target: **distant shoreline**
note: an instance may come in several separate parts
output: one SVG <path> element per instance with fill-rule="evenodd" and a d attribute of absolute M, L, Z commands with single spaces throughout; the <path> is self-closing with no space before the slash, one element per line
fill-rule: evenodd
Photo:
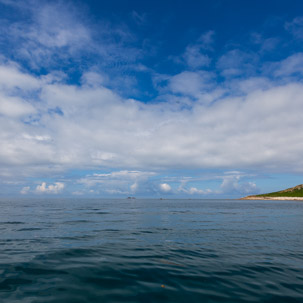
<path fill-rule="evenodd" d="M 270 197 L 254 196 L 249 196 L 241 198 L 238 200 L 302 200 L 303 202 L 303 197 Z"/>

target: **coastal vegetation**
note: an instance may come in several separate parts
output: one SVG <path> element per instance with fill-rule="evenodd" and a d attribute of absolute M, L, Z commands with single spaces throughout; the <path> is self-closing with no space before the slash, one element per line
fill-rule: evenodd
<path fill-rule="evenodd" d="M 256 196 L 270 197 L 303 197 L 303 185 L 298 185 L 298 186 L 284 190 L 276 192 L 275 192 L 259 195 Z"/>
<path fill-rule="evenodd" d="M 270 193 L 248 196 L 241 199 L 261 199 L 282 198 L 280 199 L 287 198 L 293 199 L 298 198 L 302 198 L 303 200 L 303 184 L 302 184 L 294 187 L 279 191 Z"/>

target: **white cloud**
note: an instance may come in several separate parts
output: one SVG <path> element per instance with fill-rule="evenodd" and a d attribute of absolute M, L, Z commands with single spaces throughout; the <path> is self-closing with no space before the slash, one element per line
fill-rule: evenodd
<path fill-rule="evenodd" d="M 22 20 L 10 21 L 6 28 L 9 38 L 7 42 L 18 46 L 15 53 L 17 57 L 27 61 L 33 68 L 40 69 L 42 66 L 47 67 L 52 64 L 55 64 L 56 60 L 61 59 L 74 57 L 79 55 L 79 51 L 86 47 L 89 53 L 93 44 L 90 31 L 84 22 L 74 5 L 61 2 L 48 3 L 35 1 L 35 4 L 25 1 L 24 6 L 15 6 L 16 12 L 20 9 L 27 18 Z M 53 52 L 57 52 L 55 57 Z"/>
<path fill-rule="evenodd" d="M 170 185 L 166 183 L 163 183 L 159 185 L 160 191 L 164 192 L 162 193 L 167 193 L 171 191 L 172 190 Z"/>
<path fill-rule="evenodd" d="M 192 69 L 200 69 L 200 68 L 209 66 L 211 62 L 211 59 L 207 53 L 208 52 L 212 50 L 212 45 L 214 41 L 214 31 L 208 31 L 201 35 L 198 40 L 193 43 L 189 44 L 186 48 L 181 58 L 177 58 L 176 61 L 184 61 L 189 68 Z"/>
<path fill-rule="evenodd" d="M 213 74 L 209 72 L 193 72 L 185 71 L 176 75 L 175 75 L 169 79 L 169 85 L 168 87 L 172 93 L 182 94 L 190 96 L 195 98 L 199 98 L 213 87 L 214 82 L 213 81 Z"/>
<path fill-rule="evenodd" d="M 56 182 L 47 186 L 46 183 L 47 182 L 42 182 L 42 184 L 37 186 L 35 190 L 36 193 L 42 193 L 53 194 L 57 194 L 61 192 L 64 188 L 65 187 L 64 183 L 60 182 Z"/>
<path fill-rule="evenodd" d="M 107 75 L 102 74 L 92 71 L 90 71 L 83 74 L 81 79 L 83 84 L 91 86 L 96 87 L 103 85 L 109 82 Z"/>
<path fill-rule="evenodd" d="M 254 32 L 254 33 L 251 34 L 251 39 L 253 43 L 260 46 L 260 48 L 259 52 L 262 54 L 268 52 L 270 52 L 276 49 L 280 41 L 280 39 L 276 37 L 265 38 L 259 33 Z"/>
<path fill-rule="evenodd" d="M 134 183 L 130 186 L 131 192 L 136 192 L 138 190 L 138 186 L 139 187 L 137 182 Z"/>
<path fill-rule="evenodd" d="M 73 45 L 73 47 L 82 46 L 86 44 L 90 44 L 91 34 L 82 22 L 81 17 L 72 5 L 67 5 L 59 2 L 55 4 L 49 4 L 39 6 L 33 11 L 34 23 L 27 36 L 28 40 L 36 41 L 41 45 L 52 48 L 60 48 Z"/>
<path fill-rule="evenodd" d="M 196 187 L 191 187 L 188 192 L 191 194 L 204 194 L 208 192 L 205 191 L 200 189 L 194 188 Z M 210 193 L 209 191 L 208 193 Z"/>
<path fill-rule="evenodd" d="M 259 54 L 233 49 L 222 55 L 213 72 L 199 70 L 210 63 L 210 54 L 214 41 L 214 31 L 207 32 L 187 47 L 181 60 L 186 61 L 187 69 L 172 75 L 159 75 L 136 61 L 141 52 L 127 43 L 136 40 L 125 26 L 112 27 L 110 23 L 102 23 L 99 27 L 87 23 L 72 4 L 37 2 L 37 8 L 30 6 L 24 13 L 27 20 L 19 20 L 2 30 L 9 37 L 11 45 L 20 45 L 20 53 L 16 49 L 15 59 L 38 68 L 45 67 L 51 71 L 42 76 L 27 72 L 19 65 L 1 56 L 0 61 L 0 154 L 1 176 L 21 176 L 33 177 L 72 170 L 111 171 L 110 173 L 92 174 L 79 179 L 77 184 L 95 192 L 127 193 L 154 192 L 162 191 L 173 192 L 170 181 L 163 180 L 158 176 L 171 168 L 181 170 L 225 169 L 250 170 L 272 172 L 303 172 L 303 126 L 302 122 L 303 102 L 303 85 L 301 79 L 303 67 L 303 55 L 299 52 L 278 62 L 269 62 L 258 76 L 256 70 L 259 66 Z M 112 87 L 125 77 L 124 70 L 120 69 L 116 78 L 111 77 L 100 65 L 128 62 L 134 72 L 142 71 L 155 75 L 159 96 L 150 102 L 142 102 L 120 96 Z M 58 71 L 60 64 L 76 60 L 88 53 L 94 55 L 100 63 L 83 69 L 79 84 L 71 84 L 66 74 Z M 255 183 L 242 183 L 234 176 L 225 176 L 220 191 L 255 191 Z M 65 185 L 59 182 L 49 186 L 44 181 L 34 191 L 49 193 L 61 192 Z M 180 192 L 192 194 L 210 193 L 194 183 L 193 186 L 181 187 Z M 301 19 L 296 19 L 286 28 L 298 36 Z M 260 48 L 271 50 L 275 41 L 260 38 Z M 139 23 L 141 16 L 134 12 L 133 16 Z M 130 76 L 124 83 L 134 85 Z M 224 81 L 217 79 L 220 74 L 227 77 Z M 25 186 L 20 192 L 28 191 Z"/>
<path fill-rule="evenodd" d="M 296 39 L 303 39 L 303 18 L 302 16 L 294 18 L 291 22 L 286 22 L 285 25 L 285 29 L 292 33 Z"/>
<path fill-rule="evenodd" d="M 249 77 L 251 78 L 240 80 L 234 80 L 230 81 L 230 88 L 236 93 L 243 95 L 244 94 L 248 95 L 247 94 L 258 91 L 264 91 L 270 89 L 273 85 L 272 81 L 264 77 Z"/>
<path fill-rule="evenodd" d="M 198 40 L 199 44 L 202 47 L 200 48 L 208 49 L 212 50 L 212 46 L 214 42 L 215 31 L 211 30 L 209 30 L 201 35 Z"/>
<path fill-rule="evenodd" d="M 1 92 L 0 95 L 0 114 L 10 117 L 16 117 L 28 115 L 33 114 L 35 114 L 36 110 L 32 105 L 25 101 L 19 98 L 14 97 L 2 96 L 1 97 Z"/>
<path fill-rule="evenodd" d="M 258 58 L 257 54 L 249 52 L 245 52 L 239 49 L 233 49 L 226 53 L 220 57 L 217 63 L 217 69 L 221 70 L 221 74 L 225 77 L 233 77 L 242 75 L 251 76 L 255 75 L 256 67 L 258 66 L 257 61 L 258 63 Z"/>
<path fill-rule="evenodd" d="M 281 77 L 290 76 L 294 74 L 298 74 L 302 75 L 303 73 L 303 53 L 297 53 L 293 55 L 292 55 L 285 59 L 279 62 L 275 62 L 267 65 L 268 72 L 270 72 L 276 76 Z"/>
<path fill-rule="evenodd" d="M 187 187 L 187 184 L 192 181 L 196 181 L 198 180 L 185 179 L 181 179 L 180 184 L 180 185 L 177 190 L 178 193 L 183 193 L 193 195 L 207 195 L 217 193 L 210 189 L 202 190 L 204 189 L 198 189 L 197 187 L 191 186 L 192 187 Z"/>
<path fill-rule="evenodd" d="M 93 23 L 91 18 L 86 15 L 87 9 L 79 3 L 75 4 L 71 2 L 57 1 L 52 2 L 42 1 L 29 1 L 15 3 L 8 1 L 1 1 L 5 5 L 10 5 L 14 12 L 19 18 L 3 19 L 1 25 L 5 30 L 0 31 L 0 37 L 5 35 L 5 43 L 7 47 L 15 49 L 14 56 L 19 59 L 24 60 L 34 69 L 39 70 L 42 68 L 53 69 L 53 67 L 61 64 L 63 59 L 66 63 L 76 62 L 78 65 L 80 59 L 83 55 L 88 56 L 92 55 L 96 58 L 95 63 L 108 66 L 118 61 L 123 62 L 135 62 L 135 59 L 140 55 L 141 50 L 130 45 L 134 38 L 127 26 L 123 24 L 116 25 L 104 20 L 103 22 Z"/>
<path fill-rule="evenodd" d="M 242 176 L 236 174 L 234 175 L 225 176 L 222 183 L 220 187 L 221 192 L 224 194 L 236 194 L 234 193 L 243 194 L 254 194 L 258 192 L 259 190 L 254 182 L 239 182 Z"/>
<path fill-rule="evenodd" d="M 79 179 L 78 182 L 84 184 L 85 184 L 90 187 L 90 186 L 94 186 L 97 184 L 102 184 L 109 181 L 109 180 L 117 182 L 128 181 L 126 182 L 131 182 L 135 181 L 135 183 L 133 184 L 135 188 L 139 185 L 136 183 L 141 180 L 145 180 L 150 177 L 155 175 L 155 173 L 153 172 L 133 171 L 129 171 L 126 170 L 122 171 L 116 171 L 108 173 L 96 173 L 92 175 L 89 175 L 84 178 Z M 134 184 L 138 185 L 135 186 Z"/>
<path fill-rule="evenodd" d="M 116 171 L 108 173 L 95 173 L 91 175 L 88 175 L 82 178 L 77 181 L 78 184 L 83 185 L 87 188 L 94 188 L 98 189 L 98 191 L 112 194 L 125 195 L 133 194 L 138 193 L 144 193 L 144 191 L 151 191 L 150 179 L 156 175 L 154 172 L 142 171 L 129 171 L 126 170 L 122 171 Z"/>
<path fill-rule="evenodd" d="M 205 54 L 201 53 L 201 49 L 200 47 L 196 45 L 192 45 L 187 47 L 185 52 L 183 56 L 188 66 L 192 68 L 199 68 L 204 66 L 208 66 L 210 64 L 211 60 L 209 56 Z"/>
<path fill-rule="evenodd" d="M 4 64 L 0 65 L 0 87 L 2 90 L 9 89 L 14 89 L 16 88 L 21 89 L 26 91 L 29 90 L 38 89 L 40 85 L 40 80 L 30 75 L 20 71 L 20 67 L 15 63 L 10 62 L 10 64 Z"/>
<path fill-rule="evenodd" d="M 214 196 L 239 195 L 255 194 L 259 192 L 259 189 L 255 183 L 250 181 L 250 182 L 244 181 L 246 180 L 255 177 L 254 175 L 248 174 L 238 171 L 228 171 L 221 175 L 211 175 L 194 179 L 181 179 L 179 188 L 177 190 L 178 193 L 192 195 Z M 193 182 L 195 183 L 199 182 L 202 186 L 205 181 L 209 181 L 211 180 L 222 180 L 219 188 L 211 189 L 200 189 L 194 186 L 186 186 Z"/>
<path fill-rule="evenodd" d="M 230 168 L 245 169 L 261 167 L 265 170 L 278 171 L 303 171 L 303 162 L 301 158 L 303 147 L 300 135 L 303 131 L 302 119 L 300 114 L 303 110 L 303 85 L 299 83 L 292 83 L 276 86 L 270 81 L 255 78 L 230 82 L 232 92 L 241 90 L 241 96 L 234 96 L 230 93 L 224 98 L 220 92 L 221 88 L 213 85 L 207 86 L 208 76 L 198 73 L 186 72 L 171 78 L 170 90 L 175 94 L 190 94 L 197 99 L 193 101 L 188 100 L 187 107 L 183 109 L 178 103 L 145 104 L 134 100 L 123 99 L 112 91 L 103 87 L 78 86 L 56 83 L 42 83 L 38 90 L 33 91 L 34 99 L 19 95 L 13 88 L 6 92 L 14 100 L 10 105 L 19 104 L 10 110 L 7 97 L 0 99 L 0 107 L 2 114 L 0 118 L 1 138 L 0 160 L 3 170 L 10 165 L 10 170 L 22 164 L 22 172 L 45 170 L 93 167 L 110 167 L 121 172 L 111 175 L 113 179 L 125 174 L 134 182 L 140 171 L 158 170 L 162 168 Z M 49 114 L 48 109 L 59 108 L 64 114 Z M 205 90 L 209 91 L 207 102 L 202 102 Z M 36 118 L 32 116 L 35 112 L 39 113 Z M 179 97 L 175 95 L 173 100 L 177 101 Z M 125 172 L 118 170 L 125 167 Z M 129 168 L 136 169 L 133 173 Z"/>
<path fill-rule="evenodd" d="M 24 186 L 20 192 L 22 194 L 26 194 L 30 191 L 30 187 L 28 186 L 25 187 Z"/>

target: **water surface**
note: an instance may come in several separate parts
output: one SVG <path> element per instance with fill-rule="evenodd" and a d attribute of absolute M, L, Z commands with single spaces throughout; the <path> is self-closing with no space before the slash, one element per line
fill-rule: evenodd
<path fill-rule="evenodd" d="M 249 201 L 227 200 L 153 200 L 143 199 L 127 200 L 83 199 L 15 200 L 1 199 L 0 204 L 0 302 L 192 302 L 303 302 L 303 203 L 295 201 Z"/>

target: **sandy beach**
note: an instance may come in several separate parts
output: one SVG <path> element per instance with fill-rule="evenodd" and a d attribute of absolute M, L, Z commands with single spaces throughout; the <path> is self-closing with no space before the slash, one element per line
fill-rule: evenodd
<path fill-rule="evenodd" d="M 303 200 L 303 197 L 268 197 L 252 196 L 248 196 L 246 197 L 240 198 L 240 200 Z"/>

